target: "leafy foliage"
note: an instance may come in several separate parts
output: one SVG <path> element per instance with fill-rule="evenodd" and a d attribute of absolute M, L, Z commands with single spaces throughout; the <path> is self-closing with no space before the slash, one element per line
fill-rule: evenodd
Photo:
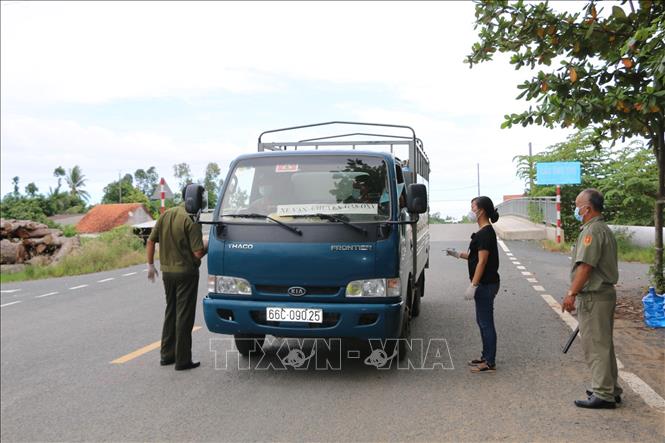
<path fill-rule="evenodd" d="M 643 146 L 642 142 L 636 141 L 621 149 L 612 149 L 608 147 L 595 148 L 592 144 L 593 135 L 587 130 L 572 135 L 564 142 L 550 146 L 543 152 L 532 156 L 532 162 L 580 161 L 582 165 L 582 183 L 578 185 L 570 185 L 562 186 L 562 219 L 566 238 L 571 241 L 575 240 L 580 225 L 573 217 L 575 197 L 585 188 L 596 188 L 603 192 L 605 199 L 605 218 L 613 224 L 638 225 L 653 225 L 653 207 L 656 195 L 657 169 L 655 160 Z M 532 177 L 535 181 L 534 169 L 530 168 L 529 156 L 516 156 L 518 176 L 528 182 Z M 535 197 L 555 195 L 555 186 L 536 186 L 530 195 Z"/>
<path fill-rule="evenodd" d="M 189 164 L 183 162 L 178 164 L 173 165 L 174 176 L 178 181 L 178 192 L 174 192 L 177 194 L 188 184 L 193 182 L 191 170 Z"/>
<path fill-rule="evenodd" d="M 205 172 L 205 177 L 203 183 L 203 185 L 208 193 L 208 199 L 209 205 L 213 206 L 216 205 L 221 184 L 219 180 L 219 177 L 221 173 L 221 170 L 218 164 L 213 162 L 207 164 Z"/>
<path fill-rule="evenodd" d="M 87 180 L 83 174 L 80 167 L 76 164 L 73 168 L 69 169 L 68 173 L 65 177 L 65 180 L 70 190 L 70 194 L 73 196 L 79 197 L 85 200 L 89 200 L 90 197 L 88 192 L 82 189 L 84 187 Z"/>
<path fill-rule="evenodd" d="M 141 169 L 137 169 L 134 174 L 134 178 L 136 182 L 136 187 L 144 194 L 149 198 L 150 198 L 155 191 L 158 185 L 159 180 L 159 176 L 154 166 L 150 166 L 147 170 Z"/>
<path fill-rule="evenodd" d="M 491 60 L 496 52 L 507 53 L 516 69 L 540 67 L 537 74 L 517 87 L 521 90 L 517 98 L 535 103 L 523 112 L 506 115 L 502 127 L 510 127 L 515 124 L 572 127 L 591 130 L 591 144 L 600 150 L 603 142 L 643 136 L 655 155 L 658 167 L 658 180 L 655 223 L 656 227 L 655 281 L 663 283 L 663 243 L 659 233 L 663 224 L 665 197 L 665 2 L 649 0 L 625 0 L 606 11 L 598 1 L 590 0 L 581 12 L 574 13 L 553 11 L 548 2 L 533 2 L 497 0 L 482 0 L 476 3 L 476 27 L 480 41 L 475 43 L 465 61 L 470 65 Z"/>
<path fill-rule="evenodd" d="M 136 187 L 134 187 L 132 177 L 130 174 L 126 174 L 121 180 L 109 183 L 104 189 L 104 194 L 102 198 L 102 204 L 119 203 L 142 203 L 149 207 L 149 201 L 147 196 L 140 190 Z"/>

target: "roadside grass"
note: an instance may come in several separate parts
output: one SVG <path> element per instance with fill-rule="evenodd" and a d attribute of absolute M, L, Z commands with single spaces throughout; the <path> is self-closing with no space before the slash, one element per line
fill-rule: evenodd
<path fill-rule="evenodd" d="M 96 238 L 81 238 L 82 245 L 80 249 L 66 257 L 57 264 L 50 266 L 28 266 L 24 271 L 6 274 L 0 274 L 0 283 L 6 283 L 22 281 L 84 274 L 123 268 L 145 262 L 145 250 L 142 241 L 132 233 L 131 228 L 123 226 L 102 234 Z"/>
<path fill-rule="evenodd" d="M 651 264 L 654 262 L 655 252 L 655 247 L 639 247 L 632 244 L 630 237 L 620 232 L 615 234 L 617 242 L 618 255 L 619 261 L 632 262 L 637 262 L 647 264 Z M 543 248 L 551 252 L 570 253 L 572 250 L 572 244 L 565 242 L 558 244 L 551 240 L 545 240 L 541 242 Z"/>

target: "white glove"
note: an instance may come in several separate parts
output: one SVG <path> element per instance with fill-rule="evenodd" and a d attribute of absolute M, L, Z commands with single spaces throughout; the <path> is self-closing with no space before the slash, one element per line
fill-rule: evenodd
<path fill-rule="evenodd" d="M 464 298 L 467 300 L 473 300 L 475 296 L 476 291 L 478 287 L 472 284 L 470 284 L 468 288 L 466 290 L 464 294 Z"/>
<path fill-rule="evenodd" d="M 448 256 L 452 256 L 458 259 L 460 258 L 460 252 L 459 252 L 454 249 L 446 249 L 445 251 Z"/>
<path fill-rule="evenodd" d="M 148 264 L 148 279 L 153 283 L 155 283 L 155 279 L 159 276 L 159 274 L 157 270 L 154 265 L 155 264 Z"/>

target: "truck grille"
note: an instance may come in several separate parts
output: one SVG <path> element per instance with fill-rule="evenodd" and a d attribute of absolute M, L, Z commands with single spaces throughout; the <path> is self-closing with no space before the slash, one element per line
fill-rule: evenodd
<path fill-rule="evenodd" d="M 334 286 L 301 286 L 307 290 L 306 295 L 335 295 L 340 291 L 340 287 Z M 255 285 L 258 292 L 266 293 L 284 295 L 288 295 L 288 289 L 292 286 L 266 285 Z"/>

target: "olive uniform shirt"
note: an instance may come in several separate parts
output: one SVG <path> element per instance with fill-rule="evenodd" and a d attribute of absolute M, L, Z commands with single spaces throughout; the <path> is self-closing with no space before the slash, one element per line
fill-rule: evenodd
<path fill-rule="evenodd" d="M 618 261 L 616 240 L 612 232 L 601 216 L 597 216 L 583 225 L 572 254 L 571 282 L 574 278 L 579 264 L 585 263 L 593 267 L 588 281 L 582 290 L 581 295 L 587 292 L 601 292 L 612 289 L 618 280 Z"/>
<path fill-rule="evenodd" d="M 159 254 L 161 272 L 172 273 L 196 273 L 202 261 L 193 255 L 193 252 L 203 250 L 204 248 L 201 225 L 195 223 L 186 211 L 183 204 L 166 210 L 157 221 L 150 235 L 149 240 L 160 243 Z"/>

